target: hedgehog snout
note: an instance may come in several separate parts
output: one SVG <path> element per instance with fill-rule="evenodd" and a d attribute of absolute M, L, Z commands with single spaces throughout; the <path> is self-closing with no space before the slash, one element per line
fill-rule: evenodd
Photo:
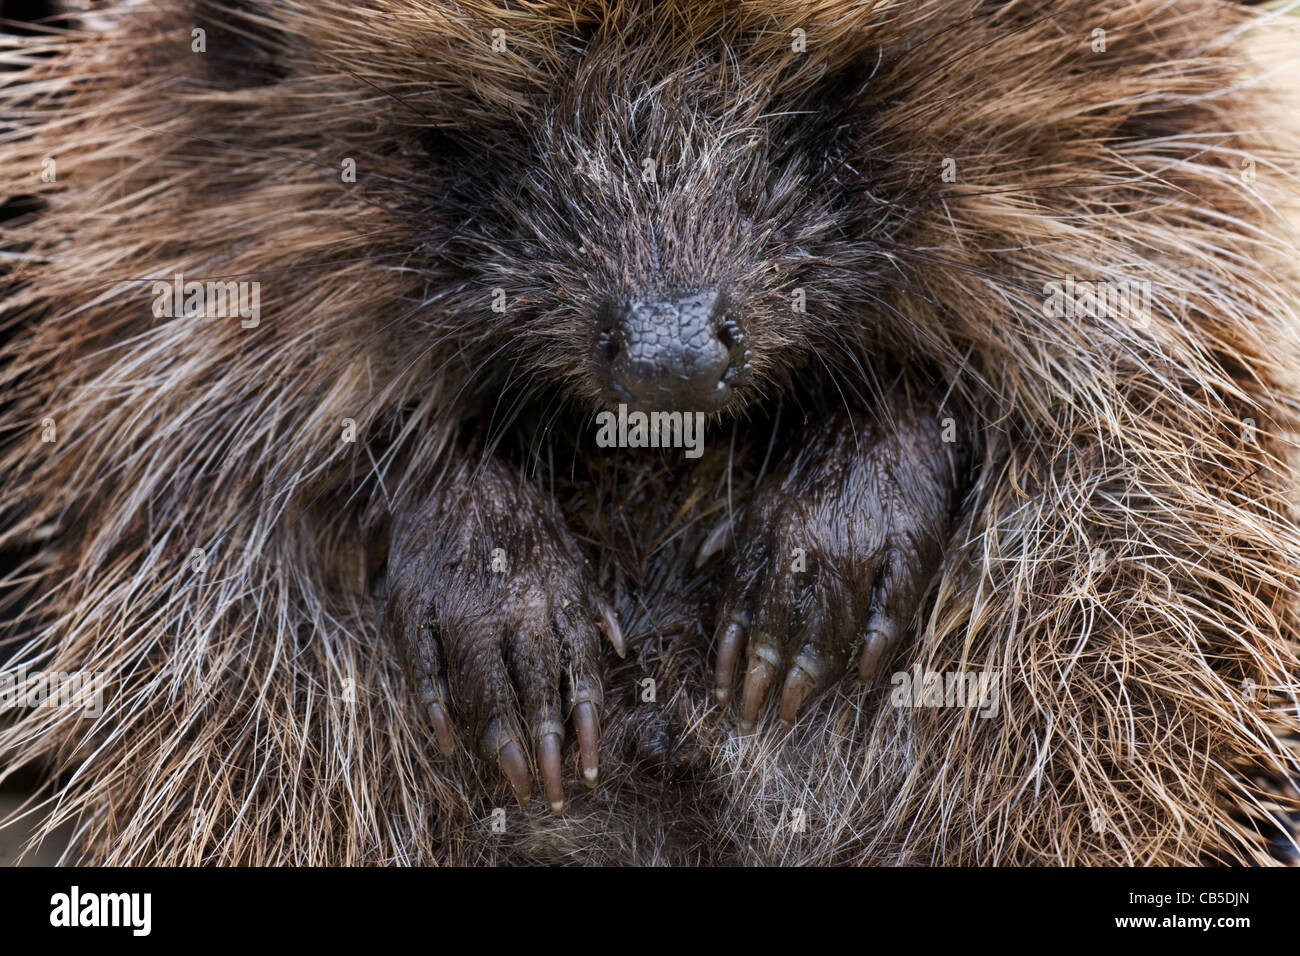
<path fill-rule="evenodd" d="M 713 412 L 723 407 L 732 396 L 732 381 L 740 365 L 737 360 L 743 355 L 740 326 L 731 315 L 732 305 L 726 294 L 715 288 L 678 297 L 655 297 L 607 304 L 603 310 L 597 360 L 602 366 L 613 397 L 639 411 L 671 410 Z"/>

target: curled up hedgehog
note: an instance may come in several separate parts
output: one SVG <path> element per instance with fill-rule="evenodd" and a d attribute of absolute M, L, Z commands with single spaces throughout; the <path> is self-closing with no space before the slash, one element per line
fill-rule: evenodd
<path fill-rule="evenodd" d="M 1295 435 L 1300 434 L 1300 278 L 1288 210 L 1296 195 L 1295 129 L 1247 49 L 1286 20 L 1215 0 L 823 0 L 366 0 L 168 1 L 118 6 L 4 41 L 2 366 L 3 667 L 8 688 L 45 681 L 0 723 L 0 774 L 39 767 L 45 831 L 72 822 L 71 859 L 116 864 L 608 863 L 1125 864 L 1267 863 L 1296 857 L 1298 683 Z M 94 686 L 97 706 L 61 705 L 64 683 Z"/>

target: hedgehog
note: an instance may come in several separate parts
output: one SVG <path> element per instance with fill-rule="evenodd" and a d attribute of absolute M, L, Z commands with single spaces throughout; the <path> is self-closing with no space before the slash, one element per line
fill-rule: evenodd
<path fill-rule="evenodd" d="M 5 39 L 3 370 L 5 417 L 0 456 L 6 688 L 43 674 L 48 697 L 20 696 L 0 727 L 0 774 L 39 771 L 37 839 L 70 824 L 69 859 L 106 864 L 630 864 L 1101 865 L 1268 864 L 1297 854 L 1296 436 L 1300 403 L 1295 236 L 1296 128 L 1253 56 L 1251 37 L 1279 35 L 1278 17 L 1216 0 L 824 0 L 368 0 L 166 1 L 98 8 Z M 95 706 L 58 693 L 79 674 Z"/>

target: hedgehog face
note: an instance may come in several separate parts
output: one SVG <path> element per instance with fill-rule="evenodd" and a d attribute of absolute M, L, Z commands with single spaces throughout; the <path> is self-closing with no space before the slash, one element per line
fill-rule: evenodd
<path fill-rule="evenodd" d="M 515 116 L 465 117 L 460 127 L 433 133 L 425 141 L 438 181 L 448 189 L 438 246 L 462 273 L 465 301 L 455 309 L 481 331 L 490 289 L 496 291 L 498 312 L 492 323 L 505 349 L 594 405 L 713 412 L 749 404 L 787 385 L 807 357 L 867 348 L 829 329 L 855 301 L 871 296 L 871 277 L 879 268 L 877 238 L 890 220 L 889 208 L 868 188 L 862 172 L 873 164 L 847 115 L 869 92 L 870 70 L 823 71 L 814 82 L 776 83 L 770 71 L 735 72 L 739 51 L 717 36 L 668 60 L 626 47 L 616 33 L 598 32 L 580 39 L 554 89 L 533 95 Z"/>

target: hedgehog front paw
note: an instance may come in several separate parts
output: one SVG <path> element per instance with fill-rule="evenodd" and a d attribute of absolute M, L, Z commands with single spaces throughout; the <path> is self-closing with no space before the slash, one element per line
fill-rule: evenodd
<path fill-rule="evenodd" d="M 886 427 L 841 417 L 826 431 L 797 448 L 757 488 L 741 531 L 736 571 L 719 610 L 715 696 L 725 706 L 731 695 L 736 664 L 743 651 L 747 657 L 739 708 L 741 731 L 751 731 L 773 687 L 779 687 L 779 718 L 792 723 L 803 704 L 836 682 L 856 660 L 859 680 L 868 681 L 909 624 L 940 563 L 956 500 L 960 458 L 941 442 L 938 419 L 902 409 Z"/>
<path fill-rule="evenodd" d="M 452 754 L 457 731 L 486 759 L 499 765 L 521 805 L 529 804 L 533 779 L 539 775 L 550 807 L 557 814 L 563 810 L 562 759 L 566 717 L 571 720 L 578 742 L 578 759 L 585 784 L 595 786 L 598 772 L 598 729 L 602 698 L 597 635 L 602 629 L 622 655 L 622 637 L 611 609 L 596 595 L 577 547 L 548 502 L 518 475 L 491 461 L 477 470 L 464 469 L 429 505 L 397 520 L 390 552 L 384 627 L 403 653 L 444 755 Z"/>

